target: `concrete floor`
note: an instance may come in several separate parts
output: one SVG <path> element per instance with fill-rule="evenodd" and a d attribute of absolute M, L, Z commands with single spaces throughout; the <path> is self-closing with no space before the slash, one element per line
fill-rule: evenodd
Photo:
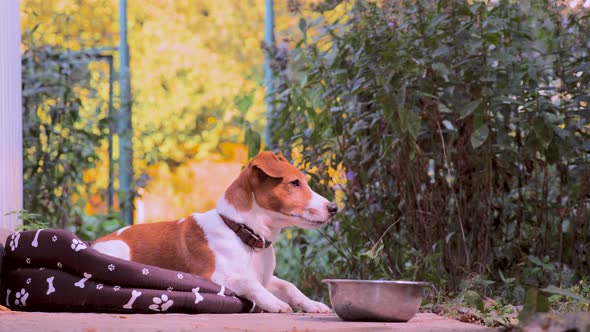
<path fill-rule="evenodd" d="M 464 323 L 429 313 L 419 313 L 407 323 L 344 322 L 334 315 L 330 314 L 270 314 L 266 313 L 252 314 L 200 314 L 196 315 L 178 314 L 155 314 L 151 315 L 139 314 L 130 315 L 116 314 L 20 312 L 0 312 L 0 331 L 12 332 L 27 331 L 37 332 L 44 331 L 81 331 L 86 332 L 109 331 L 261 331 L 331 331 L 335 332 L 362 331 L 370 332 L 393 331 L 425 332 L 432 331 L 494 331 L 482 326 Z"/>

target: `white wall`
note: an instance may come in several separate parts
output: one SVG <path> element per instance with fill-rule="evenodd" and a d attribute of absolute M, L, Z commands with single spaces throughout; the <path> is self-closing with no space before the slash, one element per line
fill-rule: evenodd
<path fill-rule="evenodd" d="M 21 93 L 20 12 L 20 0 L 0 0 L 0 228 L 7 228 L 12 231 L 20 222 L 15 215 L 5 216 L 7 212 L 21 210 L 23 201 L 22 148 L 22 97 Z"/>

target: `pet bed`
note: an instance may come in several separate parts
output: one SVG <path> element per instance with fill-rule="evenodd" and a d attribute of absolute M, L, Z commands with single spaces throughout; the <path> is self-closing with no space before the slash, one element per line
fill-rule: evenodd
<path fill-rule="evenodd" d="M 13 310 L 26 311 L 110 312 L 117 313 L 234 313 L 259 311 L 251 301 L 239 297 L 231 291 L 206 279 L 184 272 L 174 271 L 120 259 L 100 253 L 68 231 L 53 229 L 42 229 L 30 231 L 21 231 L 7 237 L 0 281 L 0 304 Z"/>

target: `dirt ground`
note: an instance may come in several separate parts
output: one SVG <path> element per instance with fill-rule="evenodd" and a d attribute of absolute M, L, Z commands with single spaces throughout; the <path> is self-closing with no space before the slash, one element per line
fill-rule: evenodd
<path fill-rule="evenodd" d="M 358 331 L 374 332 L 389 331 L 427 332 L 432 331 L 495 331 L 482 326 L 464 323 L 428 313 L 419 313 L 407 323 L 344 322 L 334 315 L 318 314 L 201 314 L 194 315 L 182 314 L 155 314 L 151 315 L 139 314 L 128 315 L 114 314 L 78 313 L 10 312 L 0 312 L 0 331 L 5 332 L 32 331 L 36 332 L 45 331 L 81 331 L 86 332 L 109 331 L 245 331 L 331 331 L 335 332 Z"/>

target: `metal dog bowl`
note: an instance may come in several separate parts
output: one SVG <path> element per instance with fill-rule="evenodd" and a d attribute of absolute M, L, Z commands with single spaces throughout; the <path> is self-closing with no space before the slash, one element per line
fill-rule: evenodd
<path fill-rule="evenodd" d="M 330 300 L 334 311 L 341 319 L 353 321 L 359 320 L 372 321 L 392 321 L 403 322 L 407 321 L 415 315 L 420 306 L 423 295 L 423 287 L 430 284 L 426 282 L 378 280 L 327 279 L 322 280 L 327 283 L 329 287 Z"/>

